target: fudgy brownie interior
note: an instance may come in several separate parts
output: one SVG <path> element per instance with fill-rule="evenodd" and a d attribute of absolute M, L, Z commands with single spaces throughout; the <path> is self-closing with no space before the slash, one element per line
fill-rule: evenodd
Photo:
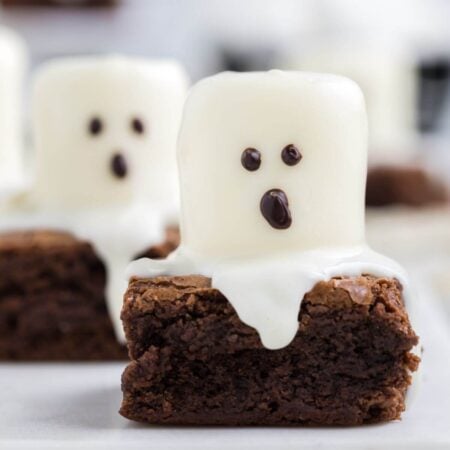
<path fill-rule="evenodd" d="M 410 352 L 419 341 L 411 327 L 403 302 L 401 285 L 394 279 L 372 277 L 367 275 L 353 278 L 337 278 L 318 283 L 304 298 L 299 315 L 299 331 L 290 345 L 280 350 L 268 350 L 263 347 L 255 330 L 242 323 L 225 297 L 211 286 L 211 280 L 202 276 L 132 279 L 126 296 L 122 315 L 132 361 L 124 372 L 122 380 L 123 401 L 120 413 L 133 420 L 158 424 L 227 425 L 354 425 L 398 419 L 405 407 L 405 393 L 420 359 Z"/>

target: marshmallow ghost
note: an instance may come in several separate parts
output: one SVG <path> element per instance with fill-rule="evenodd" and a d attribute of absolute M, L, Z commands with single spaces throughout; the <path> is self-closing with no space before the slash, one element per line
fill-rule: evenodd
<path fill-rule="evenodd" d="M 416 131 L 418 92 L 415 58 L 404 48 L 387 43 L 349 42 L 338 40 L 317 45 L 308 52 L 291 60 L 289 66 L 306 70 L 314 70 L 339 74 L 351 78 L 361 87 L 366 100 L 370 132 L 369 137 L 370 149 L 369 154 L 370 160 L 376 163 L 381 162 L 400 162 L 414 157 L 416 149 L 415 141 L 417 138 Z"/>
<path fill-rule="evenodd" d="M 38 74 L 34 85 L 33 104 L 33 118 L 37 168 L 34 194 L 37 202 L 49 207 L 86 207 L 125 204 L 140 195 L 161 207 L 176 203 L 177 193 L 175 158 L 176 137 L 187 86 L 186 75 L 178 63 L 170 61 L 148 61 L 141 58 L 115 57 L 93 57 L 60 59 L 46 64 Z"/>
<path fill-rule="evenodd" d="M 179 157 L 182 203 L 184 212 L 181 225 L 183 243 L 194 251 L 209 256 L 252 256 L 295 249 L 302 250 L 321 247 L 358 245 L 364 242 L 364 193 L 367 131 L 363 96 L 356 84 L 345 78 L 273 71 L 263 74 L 241 74 L 227 73 L 204 80 L 195 87 L 186 105 L 184 119 L 179 138 Z"/>
<path fill-rule="evenodd" d="M 8 190 L 18 187 L 23 176 L 23 153 L 22 102 L 23 85 L 27 62 L 27 54 L 25 44 L 19 36 L 9 29 L 1 27 L 0 32 L 0 188 Z"/>
<path fill-rule="evenodd" d="M 298 312 L 303 297 L 318 281 L 337 276 L 354 276 L 367 273 L 379 276 L 396 276 L 407 287 L 405 273 L 396 263 L 372 251 L 365 245 L 364 228 L 364 198 L 367 151 L 367 127 L 364 100 L 360 89 L 353 81 L 339 76 L 275 70 L 263 73 L 224 73 L 201 81 L 192 89 L 185 106 L 178 144 L 182 215 L 180 248 L 164 261 L 139 260 L 130 265 L 127 275 L 148 277 L 164 274 L 202 274 L 211 278 L 212 286 L 221 291 L 233 306 L 242 321 L 256 329 L 267 348 L 276 349 L 289 345 L 298 330 Z"/>

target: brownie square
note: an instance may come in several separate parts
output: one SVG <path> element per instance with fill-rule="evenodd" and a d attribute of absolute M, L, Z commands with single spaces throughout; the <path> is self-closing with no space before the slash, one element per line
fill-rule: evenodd
<path fill-rule="evenodd" d="M 410 352 L 419 340 L 412 329 L 403 303 L 402 288 L 397 280 L 366 275 L 352 278 L 336 278 L 316 284 L 303 300 L 299 317 L 299 328 L 296 336 L 289 346 L 279 350 L 269 350 L 263 347 L 255 330 L 241 322 L 230 303 L 218 290 L 211 288 L 211 279 L 201 276 L 173 277 L 159 277 L 151 279 L 132 279 L 126 294 L 122 316 L 126 333 L 131 361 L 122 377 L 123 401 L 120 412 L 129 419 L 156 424 L 207 425 L 357 425 L 398 419 L 405 408 L 405 396 L 412 374 L 417 368 L 420 359 Z"/>
<path fill-rule="evenodd" d="M 0 235 L 0 326 L 0 360 L 44 361 L 67 360 L 111 360 L 126 359 L 127 352 L 125 344 L 118 343 L 107 308 L 105 294 L 106 274 L 104 264 L 96 254 L 91 244 L 76 238 L 70 234 L 59 231 L 40 230 L 34 231 L 5 233 Z M 177 228 L 168 228 L 166 241 L 147 250 L 145 254 L 152 257 L 164 257 L 178 245 L 179 235 Z"/>
<path fill-rule="evenodd" d="M 123 359 L 126 354 L 125 347 L 117 342 L 111 321 L 108 314 L 104 295 L 105 281 L 105 268 L 89 243 L 78 240 L 67 232 L 43 231 L 8 233 L 0 236 L 0 271 L 2 275 L 0 279 L 0 360 L 86 360 Z"/>

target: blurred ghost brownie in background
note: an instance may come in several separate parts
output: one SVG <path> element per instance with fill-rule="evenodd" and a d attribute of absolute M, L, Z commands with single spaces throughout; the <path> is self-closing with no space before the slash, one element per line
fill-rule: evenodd
<path fill-rule="evenodd" d="M 419 100 L 422 90 L 421 80 L 418 75 L 419 57 L 406 46 L 399 44 L 387 43 L 380 39 L 367 40 L 363 38 L 357 42 L 339 38 L 318 43 L 307 51 L 288 58 L 286 63 L 289 67 L 329 72 L 347 76 L 357 82 L 365 94 L 369 123 L 369 163 L 367 183 L 366 204 L 370 207 L 379 207 L 395 205 L 415 207 L 433 206 L 446 203 L 448 199 L 447 187 L 443 178 L 430 169 L 427 159 L 426 150 L 421 142 L 419 126 L 420 118 Z"/>
<path fill-rule="evenodd" d="M 4 349 L 0 357 L 8 359 L 72 360 L 77 359 L 114 359 L 125 355 L 122 327 L 119 316 L 126 284 L 123 278 L 126 265 L 142 251 L 153 257 L 165 256 L 178 245 L 177 215 L 178 205 L 175 142 L 188 82 L 183 68 L 176 61 L 117 56 L 57 58 L 40 67 L 34 79 L 32 100 L 35 173 L 30 189 L 10 199 L 0 218 L 0 264 L 3 268 L 0 302 L 0 320 L 7 324 L 0 346 Z"/>

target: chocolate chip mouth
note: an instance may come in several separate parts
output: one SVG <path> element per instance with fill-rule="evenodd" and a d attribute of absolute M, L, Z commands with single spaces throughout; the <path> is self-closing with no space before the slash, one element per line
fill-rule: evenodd
<path fill-rule="evenodd" d="M 263 216 L 272 227 L 276 229 L 288 229 L 292 223 L 292 219 L 287 196 L 283 190 L 277 189 L 271 189 L 262 196 L 260 203 L 260 209 Z"/>
<path fill-rule="evenodd" d="M 125 178 L 128 172 L 128 165 L 125 157 L 120 153 L 117 153 L 112 156 L 110 163 L 110 167 L 112 172 L 114 176 L 120 179 L 121 179 Z"/>

